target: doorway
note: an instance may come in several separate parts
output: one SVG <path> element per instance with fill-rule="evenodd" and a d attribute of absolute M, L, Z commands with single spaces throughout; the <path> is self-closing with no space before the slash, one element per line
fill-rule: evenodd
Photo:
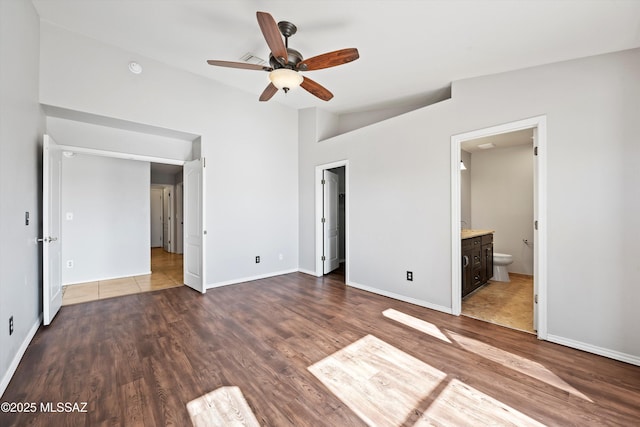
<path fill-rule="evenodd" d="M 533 136 L 534 159 L 533 164 L 533 218 L 531 226 L 533 230 L 533 242 L 527 242 L 532 245 L 533 263 L 532 273 L 533 279 L 533 288 L 531 298 L 533 302 L 533 323 L 539 339 L 546 339 L 547 330 L 546 303 L 547 288 L 546 273 L 546 120 L 545 115 L 462 134 L 452 136 L 451 155 L 451 179 L 452 183 L 451 192 L 452 214 L 451 232 L 452 244 L 452 314 L 459 316 L 462 312 L 461 230 L 464 226 L 461 210 L 461 162 L 462 158 L 461 151 L 465 142 L 487 137 L 525 130 L 529 129 Z M 474 224 L 466 224 L 469 229 Z"/>
<path fill-rule="evenodd" d="M 344 282 L 349 283 L 349 247 L 348 240 L 349 230 L 348 219 L 349 205 L 348 190 L 349 186 L 348 173 L 348 160 L 316 166 L 316 276 L 321 276 L 334 272 L 344 277 Z"/>
<path fill-rule="evenodd" d="M 480 280 L 476 281 L 477 264 L 476 259 L 478 249 L 472 247 L 473 239 L 463 240 L 463 257 L 475 261 L 463 263 L 463 271 L 467 276 L 463 278 L 462 315 L 535 334 L 533 322 L 533 251 L 534 247 L 533 190 L 534 165 L 533 144 L 533 128 L 464 141 L 461 145 L 461 159 L 466 168 L 461 168 L 461 238 L 482 233 L 485 229 L 494 233 L 483 236 L 484 242 L 480 251 Z M 507 261 L 509 265 L 493 266 Z"/>

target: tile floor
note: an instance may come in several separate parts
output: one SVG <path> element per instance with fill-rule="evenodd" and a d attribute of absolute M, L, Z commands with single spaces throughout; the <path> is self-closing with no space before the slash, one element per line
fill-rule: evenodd
<path fill-rule="evenodd" d="M 62 305 L 68 305 L 120 296 L 169 288 L 183 285 L 183 256 L 166 252 L 161 248 L 151 248 L 151 268 L 152 274 L 70 285 L 63 287 L 63 296 Z"/>
<path fill-rule="evenodd" d="M 500 282 L 490 281 L 484 286 L 462 300 L 462 314 L 471 317 L 504 326 L 528 332 L 535 333 L 533 326 L 533 277 L 529 276 L 510 273 L 511 282 Z"/>

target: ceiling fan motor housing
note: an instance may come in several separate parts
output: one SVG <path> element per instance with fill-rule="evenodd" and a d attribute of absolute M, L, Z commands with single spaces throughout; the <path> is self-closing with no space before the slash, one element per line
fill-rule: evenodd
<path fill-rule="evenodd" d="M 302 54 L 296 50 L 291 48 L 287 48 L 287 52 L 288 56 L 287 61 L 289 62 L 285 65 L 281 64 L 271 53 L 269 56 L 269 62 L 272 68 L 276 69 L 283 68 L 287 68 L 295 70 L 298 63 L 300 63 L 303 59 Z"/>

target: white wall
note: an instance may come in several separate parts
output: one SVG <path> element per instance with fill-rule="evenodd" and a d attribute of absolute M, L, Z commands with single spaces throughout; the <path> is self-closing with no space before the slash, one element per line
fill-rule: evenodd
<path fill-rule="evenodd" d="M 509 272 L 533 275 L 533 246 L 534 242 L 533 217 L 533 146 L 529 144 L 481 151 L 477 151 L 472 154 L 471 183 L 472 227 L 476 229 L 494 229 L 494 252 L 509 254 L 513 255 L 513 263 L 507 267 Z M 523 239 L 529 240 L 530 245 L 523 244 Z"/>
<path fill-rule="evenodd" d="M 640 152 L 637 136 L 640 132 L 640 49 L 454 82 L 452 99 L 318 143 L 316 113 L 313 109 L 300 111 L 300 268 L 314 270 L 314 166 L 348 158 L 350 169 L 350 277 L 352 282 L 444 310 L 451 308 L 451 274 L 450 147 L 452 135 L 541 115 L 547 115 L 548 221 L 548 333 L 549 339 L 640 363 L 640 344 L 635 325 L 640 324 L 636 301 L 640 300 L 639 264 L 621 260 L 638 258 L 640 229 L 640 198 L 635 196 L 640 182 L 640 170 L 635 164 Z M 405 270 L 414 270 L 414 282 L 404 280 Z"/>
<path fill-rule="evenodd" d="M 175 69 L 135 53 L 125 51 L 66 31 L 42 22 L 41 53 L 41 102 L 56 107 L 201 135 L 202 153 L 207 159 L 206 205 L 207 249 L 206 271 L 209 285 L 223 284 L 261 275 L 297 269 L 298 238 L 297 233 L 297 156 L 296 111 L 275 103 L 261 103 L 257 101 L 259 94 L 248 94 L 190 73 Z M 128 72 L 127 63 L 134 59 L 143 65 L 145 71 L 138 76 Z M 253 258 L 260 254 L 262 262 L 256 265 Z M 54 135 L 59 144 L 66 144 L 65 140 Z"/>
<path fill-rule="evenodd" d="M 64 141 L 59 144 L 99 150 L 138 155 L 143 155 L 166 159 L 179 160 L 187 160 L 192 158 L 192 141 L 119 128 L 57 117 L 47 116 L 46 121 L 47 132 L 57 141 Z"/>
<path fill-rule="evenodd" d="M 151 184 L 164 185 L 176 185 L 176 174 L 166 173 L 151 170 L 151 174 L 150 179 Z"/>
<path fill-rule="evenodd" d="M 150 273 L 150 208 L 149 163 L 145 162 L 79 154 L 71 158 L 63 157 L 62 170 L 62 281 L 63 285 L 145 274 Z M 74 260 L 74 268 L 65 267 L 68 260 Z M 74 215 L 72 221 L 66 218 L 67 213 Z"/>
<path fill-rule="evenodd" d="M 41 229 L 41 137 L 44 126 L 44 118 L 38 103 L 39 19 L 31 3 L 27 1 L 0 1 L 0 236 L 0 339 L 0 395 L 4 391 L 31 337 L 40 322 L 41 305 L 40 264 L 40 250 L 35 241 Z M 8 318 L 14 316 L 14 333 L 9 335 Z M 29 212 L 31 222 L 25 226 L 25 212 Z"/>

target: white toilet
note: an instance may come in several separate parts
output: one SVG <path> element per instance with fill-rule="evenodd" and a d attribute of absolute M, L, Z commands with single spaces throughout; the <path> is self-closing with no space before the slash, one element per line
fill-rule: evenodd
<path fill-rule="evenodd" d="M 493 277 L 490 279 L 494 281 L 505 282 L 510 282 L 509 273 L 508 275 L 507 266 L 513 262 L 513 258 L 512 255 L 493 252 L 493 262 L 494 266 L 493 273 Z"/>

